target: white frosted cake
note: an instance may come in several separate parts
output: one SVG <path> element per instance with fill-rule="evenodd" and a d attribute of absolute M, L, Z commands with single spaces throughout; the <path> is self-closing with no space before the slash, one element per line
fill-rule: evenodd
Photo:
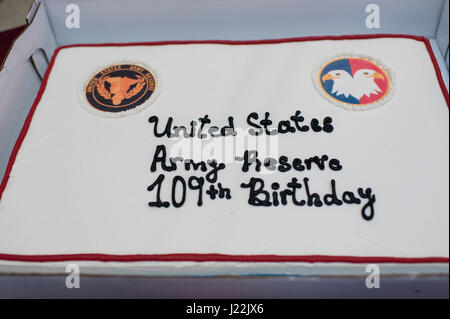
<path fill-rule="evenodd" d="M 214 41 L 75 46 L 62 47 L 55 53 L 37 97 L 14 148 L 0 187 L 0 272 L 61 272 L 68 263 L 77 263 L 85 272 L 176 275 L 245 274 L 364 274 L 364 264 L 382 264 L 388 272 L 448 273 L 449 239 L 449 135 L 448 94 L 428 41 L 422 37 L 366 37 L 315 38 L 244 42 Z"/>

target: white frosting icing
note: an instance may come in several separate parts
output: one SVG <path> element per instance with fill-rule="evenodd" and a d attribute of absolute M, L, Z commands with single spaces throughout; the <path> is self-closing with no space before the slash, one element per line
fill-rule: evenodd
<path fill-rule="evenodd" d="M 449 257 L 449 166 L 448 110 L 431 61 L 423 42 L 407 39 L 371 39 L 232 46 L 208 44 L 114 47 L 80 47 L 63 49 L 57 57 L 44 93 L 36 110 L 27 135 L 18 154 L 0 205 L 0 253 L 26 255 L 92 253 L 115 254 L 149 254 L 210 253 L 252 255 L 318 255 L 406 257 Z M 255 207 L 248 204 L 248 190 L 239 186 L 258 174 L 253 171 L 243 174 L 240 163 L 228 163 L 225 171 L 219 172 L 219 182 L 232 189 L 232 200 L 211 200 L 204 195 L 202 208 L 196 205 L 197 193 L 189 190 L 184 207 L 154 208 L 147 205 L 155 196 L 146 189 L 162 171 L 151 173 L 150 168 L 156 145 L 165 144 L 169 149 L 175 142 L 165 138 L 156 138 L 148 118 L 153 115 L 159 116 L 161 129 L 170 115 L 174 118 L 174 125 L 189 125 L 190 121 L 208 114 L 213 125 L 224 126 L 232 115 L 237 128 L 247 128 L 246 118 L 249 113 L 257 112 L 261 118 L 267 110 L 275 124 L 288 118 L 300 109 L 306 119 L 333 117 L 334 131 L 330 134 L 298 133 L 278 135 L 278 155 L 302 158 L 326 154 L 341 161 L 343 170 L 336 172 L 330 170 L 265 174 L 266 188 L 274 181 L 280 182 L 282 188 L 294 177 L 308 177 L 315 192 L 324 194 L 330 191 L 330 179 L 335 179 L 339 191 L 371 187 L 376 195 L 375 218 L 368 222 L 361 218 L 361 205 L 311 207 L 281 206 L 275 207 Z M 319 95 L 311 78 L 312 70 L 323 60 L 347 52 L 372 57 L 391 68 L 396 76 L 396 92 L 384 105 L 364 112 L 352 112 L 336 106 Z M 106 118 L 86 111 L 80 102 L 80 89 L 99 68 L 125 60 L 148 66 L 164 79 L 158 98 L 149 106 L 138 113 L 118 118 Z M 181 169 L 168 173 L 161 193 L 165 200 L 170 200 L 170 180 L 176 175 L 187 177 L 200 174 Z"/>

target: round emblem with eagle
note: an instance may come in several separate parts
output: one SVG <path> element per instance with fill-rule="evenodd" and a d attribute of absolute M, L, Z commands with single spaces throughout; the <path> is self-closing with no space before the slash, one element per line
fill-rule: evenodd
<path fill-rule="evenodd" d="M 99 71 L 89 80 L 84 89 L 85 98 L 90 106 L 96 110 L 114 116 L 121 116 L 130 113 L 135 113 L 143 108 L 148 100 L 154 95 L 157 83 L 154 74 L 147 68 L 139 65 L 131 64 L 118 64 L 110 66 Z"/>
<path fill-rule="evenodd" d="M 328 61 L 321 65 L 314 73 L 314 80 L 319 91 L 326 99 L 335 104 L 351 110 L 365 110 L 385 103 L 392 94 L 392 80 L 390 72 L 384 67 L 370 59 L 359 57 L 340 57 Z"/>

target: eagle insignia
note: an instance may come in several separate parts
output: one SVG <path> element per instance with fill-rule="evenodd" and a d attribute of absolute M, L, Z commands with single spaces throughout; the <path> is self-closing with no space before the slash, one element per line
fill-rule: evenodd
<path fill-rule="evenodd" d="M 85 97 L 91 107 L 102 112 L 117 113 L 128 111 L 136 108 L 144 103 L 152 96 L 155 91 L 156 85 L 155 75 L 148 69 L 139 65 L 129 64 L 121 64 L 119 65 L 113 65 L 98 72 L 90 79 L 85 88 Z"/>
<path fill-rule="evenodd" d="M 333 103 L 351 110 L 365 110 L 381 104 L 385 102 L 392 92 L 392 82 L 391 75 L 386 68 L 375 62 L 367 58 L 357 57 L 343 57 L 330 60 L 321 65 L 314 75 L 314 80 L 321 94 L 328 100 Z"/>

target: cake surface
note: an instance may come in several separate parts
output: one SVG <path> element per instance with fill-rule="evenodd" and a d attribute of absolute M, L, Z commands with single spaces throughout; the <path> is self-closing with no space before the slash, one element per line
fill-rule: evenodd
<path fill-rule="evenodd" d="M 448 100 L 426 43 L 418 38 L 381 38 L 359 39 L 278 41 L 271 43 L 185 43 L 65 47 L 55 54 L 40 92 L 17 143 L 0 188 L 0 261 L 43 262 L 75 260 L 110 261 L 357 262 L 448 263 L 449 213 Z"/>

